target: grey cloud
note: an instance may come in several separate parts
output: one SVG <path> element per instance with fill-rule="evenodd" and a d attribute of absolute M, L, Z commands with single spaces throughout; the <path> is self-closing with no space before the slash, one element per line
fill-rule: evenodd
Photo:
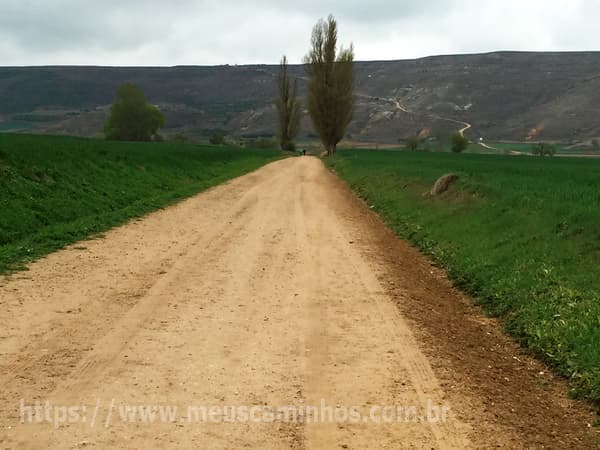
<path fill-rule="evenodd" d="M 161 1 L 135 0 L 105 0 L 101 2 L 86 0 L 0 0 L 0 65 L 57 64 L 172 65 L 177 64 L 276 63 L 284 52 L 295 62 L 299 62 L 308 49 L 311 28 L 318 19 L 333 13 L 340 22 L 340 42 L 346 45 L 354 41 L 358 59 L 395 59 L 443 53 L 457 53 L 501 50 L 589 50 L 600 45 L 600 39 L 593 32 L 600 9 L 597 0 L 529 0 L 525 2 L 521 0 L 456 0 L 388 1 L 331 0 L 279 1 L 189 0 Z"/>
<path fill-rule="evenodd" d="M 423 0 L 419 1 L 409 0 L 373 0 L 369 1 L 359 0 L 348 0 L 344 1 L 334 0 L 320 0 L 297 1 L 285 0 L 276 3 L 273 7 L 285 14 L 301 14 L 309 16 L 315 19 L 333 14 L 339 19 L 378 25 L 384 23 L 411 20 L 429 15 L 444 14 L 453 9 L 460 4 L 459 0 Z M 263 5 L 272 5 L 272 2 L 262 2 Z"/>

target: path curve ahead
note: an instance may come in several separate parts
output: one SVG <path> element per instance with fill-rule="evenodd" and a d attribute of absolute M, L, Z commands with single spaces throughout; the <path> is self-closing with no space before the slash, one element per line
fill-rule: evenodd
<path fill-rule="evenodd" d="M 443 117 L 436 114 L 427 113 L 425 115 L 435 119 L 451 122 L 462 126 L 463 127 L 456 131 L 463 137 L 465 132 L 472 128 L 472 124 L 462 121 L 450 118 Z M 398 110 L 402 112 L 410 114 L 415 114 L 403 106 L 398 99 L 389 99 L 389 101 L 393 102 Z"/>
<path fill-rule="evenodd" d="M 588 411 L 564 398 L 565 385 L 549 376 L 538 379 L 543 368 L 520 353 L 493 322 L 474 313 L 467 302 L 427 260 L 388 232 L 373 214 L 315 157 L 287 158 L 110 232 L 104 238 L 84 242 L 32 264 L 29 270 L 0 280 L 0 444 L 7 448 L 420 448 L 549 447 L 586 447 Z M 320 410 L 326 423 L 300 420 L 249 422 L 238 415 L 235 423 L 219 423 L 234 418 L 221 407 L 278 407 L 287 406 L 333 408 L 342 415 L 328 421 L 331 409 Z M 447 421 L 415 421 L 382 407 L 415 408 L 417 418 L 436 418 L 442 407 L 448 408 Z M 344 408 L 357 407 L 362 415 L 359 424 L 344 421 Z M 33 410 L 36 400 L 48 405 L 50 422 Z M 161 417 L 142 419 L 138 406 L 161 412 Z M 389 423 L 377 423 L 386 416 L 400 419 Z M 201 408 L 218 408 L 207 417 Z"/>

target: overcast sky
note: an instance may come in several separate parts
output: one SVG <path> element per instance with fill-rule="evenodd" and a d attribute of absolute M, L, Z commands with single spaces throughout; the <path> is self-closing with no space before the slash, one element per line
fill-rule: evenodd
<path fill-rule="evenodd" d="M 338 19 L 340 44 L 354 43 L 358 60 L 401 59 L 443 54 L 484 52 L 500 50 L 570 51 L 581 50 L 600 50 L 600 0 L 281 0 L 275 1 L 189 0 L 0 0 L 0 65 L 57 65 L 61 64 L 110 65 L 186 65 L 276 63 L 285 52 L 292 63 L 300 62 L 309 45 L 311 29 L 318 19 L 332 13 Z"/>

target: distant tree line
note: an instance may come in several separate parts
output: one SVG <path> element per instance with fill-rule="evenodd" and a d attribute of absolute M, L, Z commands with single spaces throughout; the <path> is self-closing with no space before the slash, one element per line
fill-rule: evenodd
<path fill-rule="evenodd" d="M 448 136 L 443 134 L 432 139 L 438 142 L 440 146 L 440 150 L 448 148 L 446 146 L 449 139 L 450 150 L 455 153 L 461 153 L 467 149 L 470 143 L 467 137 L 459 131 L 457 131 Z M 416 134 L 408 137 L 404 144 L 406 149 L 412 151 L 416 151 L 420 149 L 431 150 L 430 143 L 425 139 L 421 139 Z"/>

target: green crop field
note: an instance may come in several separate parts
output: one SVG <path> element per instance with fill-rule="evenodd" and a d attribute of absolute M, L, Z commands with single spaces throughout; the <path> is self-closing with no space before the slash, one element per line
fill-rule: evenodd
<path fill-rule="evenodd" d="M 471 153 L 494 154 L 509 154 L 512 152 L 521 153 L 525 155 L 531 155 L 532 150 L 534 143 L 521 142 L 517 143 L 497 142 L 486 142 L 486 145 L 493 148 L 487 148 L 472 141 L 465 152 Z M 567 148 L 561 145 L 553 145 L 557 155 L 563 156 L 570 155 L 593 155 L 600 156 L 600 151 L 584 148 Z"/>
<path fill-rule="evenodd" d="M 469 146 L 468 151 L 472 151 L 478 153 L 495 153 L 516 152 L 523 153 L 528 155 L 531 154 L 533 143 L 511 143 L 489 142 L 485 143 L 496 150 L 488 149 L 476 143 L 471 143 Z M 555 148 L 558 153 L 564 152 L 563 148 L 557 145 Z"/>
<path fill-rule="evenodd" d="M 472 294 L 490 313 L 502 318 L 508 331 L 522 343 L 570 379 L 573 395 L 600 402 L 600 160 L 568 158 L 543 158 L 491 155 L 350 150 L 341 152 L 329 165 L 380 214 L 398 234 L 410 240 L 444 267 L 456 284 Z M 425 196 L 438 177 L 451 172 L 458 174 L 461 179 L 448 192 L 438 197 Z"/>
<path fill-rule="evenodd" d="M 164 143 L 134 143 L 112 142 L 65 137 L 0 134 L 0 273 L 10 271 L 33 259 L 151 211 L 220 183 L 258 168 L 268 162 L 280 157 L 280 152 L 274 151 Z"/>
<path fill-rule="evenodd" d="M 29 122 L 21 120 L 14 120 L 8 121 L 0 122 L 0 132 L 14 131 L 29 130 L 33 125 Z"/>

